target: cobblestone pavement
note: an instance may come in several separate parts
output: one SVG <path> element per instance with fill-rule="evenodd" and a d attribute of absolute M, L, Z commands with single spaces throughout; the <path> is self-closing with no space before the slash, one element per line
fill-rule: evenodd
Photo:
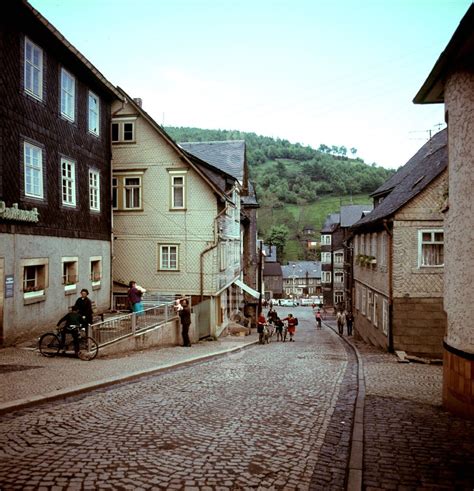
<path fill-rule="evenodd" d="M 204 490 L 249 489 L 342 489 L 346 462 L 335 450 L 341 443 L 341 455 L 347 455 L 354 393 L 352 361 L 346 347 L 334 333 L 327 329 L 315 330 L 311 309 L 295 309 L 300 321 L 295 342 L 260 345 L 220 358 L 191 365 L 123 384 L 4 415 L 0 420 L 0 489 L 17 489 L 200 489 Z"/>

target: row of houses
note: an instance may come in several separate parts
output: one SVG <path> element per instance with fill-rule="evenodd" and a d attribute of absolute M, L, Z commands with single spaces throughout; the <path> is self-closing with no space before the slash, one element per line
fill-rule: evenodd
<path fill-rule="evenodd" d="M 256 236 L 257 199 L 249 181 L 244 141 L 177 144 L 143 108 L 141 100 L 132 98 L 122 89 L 114 86 L 37 11 L 25 0 L 8 2 L 0 22 L 1 81 L 0 128 L 0 344 L 5 345 L 35 334 L 54 324 L 74 302 L 81 289 L 86 287 L 99 312 L 113 306 L 113 294 L 123 294 L 130 280 L 135 280 L 150 292 L 191 297 L 199 336 L 218 335 L 226 326 L 233 312 L 246 304 L 247 315 L 254 315 L 258 298 L 258 256 Z"/>

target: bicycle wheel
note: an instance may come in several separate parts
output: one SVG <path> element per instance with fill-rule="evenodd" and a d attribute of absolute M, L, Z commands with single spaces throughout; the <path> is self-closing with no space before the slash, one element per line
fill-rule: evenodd
<path fill-rule="evenodd" d="M 79 351 L 78 355 L 79 359 L 86 361 L 91 361 L 97 356 L 99 348 L 97 342 L 93 338 L 89 337 L 85 337 L 80 339 L 79 347 Z"/>
<path fill-rule="evenodd" d="M 40 337 L 39 342 L 39 350 L 42 355 L 48 357 L 52 357 L 56 355 L 59 351 L 60 347 L 60 340 L 56 334 L 52 333 L 45 333 Z"/>

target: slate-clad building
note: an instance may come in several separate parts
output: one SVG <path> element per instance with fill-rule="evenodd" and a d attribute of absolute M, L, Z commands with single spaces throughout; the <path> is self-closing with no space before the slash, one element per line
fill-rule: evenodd
<path fill-rule="evenodd" d="M 3 5 L 0 20 L 0 246 L 0 341 L 4 345 L 53 326 L 74 302 L 81 288 L 87 288 L 99 309 L 108 308 L 110 296 L 110 245 L 111 223 L 110 190 L 110 104 L 117 94 L 113 86 L 43 17 L 25 1 L 15 0 Z"/>

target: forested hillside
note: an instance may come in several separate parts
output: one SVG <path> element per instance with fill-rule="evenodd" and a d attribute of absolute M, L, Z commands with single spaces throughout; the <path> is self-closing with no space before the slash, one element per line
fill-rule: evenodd
<path fill-rule="evenodd" d="M 246 145 L 250 176 L 255 186 L 260 206 L 258 224 L 259 234 L 269 243 L 277 245 L 281 263 L 288 260 L 319 259 L 319 251 L 307 249 L 307 240 L 311 238 L 302 234 L 303 228 L 308 225 L 315 229 L 314 240 L 318 238 L 319 232 L 327 214 L 339 211 L 341 204 L 360 204 L 372 202 L 368 195 L 395 172 L 373 164 L 369 165 L 356 156 L 358 149 L 323 145 L 316 149 L 284 140 L 261 136 L 247 132 L 176 127 L 165 127 L 166 130 L 176 142 L 218 141 L 227 140 L 246 140 Z"/>

